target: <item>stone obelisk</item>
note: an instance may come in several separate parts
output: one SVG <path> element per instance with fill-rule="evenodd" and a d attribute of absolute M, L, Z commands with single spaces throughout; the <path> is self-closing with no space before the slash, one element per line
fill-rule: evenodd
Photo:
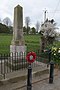
<path fill-rule="evenodd" d="M 26 47 L 24 42 L 23 29 L 23 8 L 19 5 L 17 5 L 14 9 L 14 19 L 13 32 L 13 37 L 10 47 L 10 52 L 12 52 L 15 57 L 15 53 L 16 51 L 19 55 L 20 52 L 24 52 L 22 53 L 26 52 Z"/>

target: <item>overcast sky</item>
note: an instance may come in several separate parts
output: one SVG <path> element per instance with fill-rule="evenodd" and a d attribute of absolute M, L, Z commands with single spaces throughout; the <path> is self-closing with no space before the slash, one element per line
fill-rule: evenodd
<path fill-rule="evenodd" d="M 23 7 L 23 17 L 24 15 L 23 21 L 26 22 L 24 20 L 26 16 L 29 16 L 30 18 L 30 25 L 35 25 L 37 21 L 39 21 L 41 25 L 41 22 L 43 22 L 44 17 L 43 19 L 44 13 L 45 8 L 47 11 L 47 16 L 50 20 L 51 19 L 53 18 L 57 24 L 58 25 L 60 25 L 60 0 L 0 0 L 0 17 L 2 20 L 6 17 L 9 17 L 11 20 L 12 22 L 13 20 L 14 7 L 19 4 L 20 5 Z"/>

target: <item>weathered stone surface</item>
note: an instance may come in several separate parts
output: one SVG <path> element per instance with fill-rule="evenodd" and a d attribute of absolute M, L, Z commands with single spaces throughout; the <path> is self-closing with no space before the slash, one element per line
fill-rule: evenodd
<path fill-rule="evenodd" d="M 13 57 L 13 59 L 18 58 L 18 59 L 23 58 L 25 57 L 26 51 L 26 46 L 22 46 L 10 45 L 10 49 L 11 57 Z"/>
<path fill-rule="evenodd" d="M 23 8 L 19 5 L 17 5 L 14 9 L 14 19 L 13 32 L 13 37 L 10 47 L 10 51 L 11 55 L 10 55 L 12 59 L 13 57 L 14 61 L 17 57 L 19 59 L 24 57 L 25 54 L 23 53 L 26 53 L 26 47 L 24 42 L 23 29 Z M 19 54 L 22 52 L 23 54 L 23 56 Z"/>
<path fill-rule="evenodd" d="M 14 20 L 13 33 L 13 38 L 11 44 L 14 45 L 22 45 L 20 46 L 24 45 L 24 41 L 23 32 L 23 8 L 19 5 L 17 5 L 14 9 Z"/>

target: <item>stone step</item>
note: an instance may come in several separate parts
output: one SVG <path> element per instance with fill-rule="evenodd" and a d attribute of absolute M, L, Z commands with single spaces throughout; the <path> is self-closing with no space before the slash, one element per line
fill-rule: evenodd
<path fill-rule="evenodd" d="M 27 78 L 27 71 L 29 70 L 25 69 L 24 70 L 20 69 L 22 70 L 11 72 L 13 73 L 9 73 L 5 75 L 5 79 L 0 80 L 0 84 L 1 82 L 4 86 L 4 84 L 15 83 L 20 81 L 24 81 L 25 80 L 26 82 Z M 36 67 L 32 68 L 32 76 L 33 78 L 39 76 L 43 75 L 44 74 L 48 74 L 49 72 L 49 68 L 47 68 L 47 65 L 43 64 L 45 65 L 40 66 L 40 65 Z"/>

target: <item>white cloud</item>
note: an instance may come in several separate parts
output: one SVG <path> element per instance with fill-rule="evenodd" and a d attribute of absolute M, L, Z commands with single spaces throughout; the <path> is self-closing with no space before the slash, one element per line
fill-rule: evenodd
<path fill-rule="evenodd" d="M 54 14 L 54 10 L 55 10 L 59 0 L 37 0 L 39 1 L 35 0 L 0 0 L 0 18 L 4 19 L 5 17 L 9 17 L 13 22 L 13 18 L 14 8 L 17 4 L 20 4 L 23 8 L 23 10 L 24 20 L 26 16 L 29 16 L 31 20 L 31 24 L 34 24 L 38 21 L 36 20 L 40 21 L 40 24 L 42 20 L 43 22 L 43 12 L 45 11 L 42 11 L 46 8 L 48 12 L 47 14 L 47 18 L 48 17 L 52 19 L 54 16 L 54 18 L 58 24 L 59 22 L 60 24 L 59 20 L 60 22 L 60 14 L 59 13 L 55 14 L 55 17 Z M 60 9 L 60 5 L 56 8 L 59 10 Z"/>

